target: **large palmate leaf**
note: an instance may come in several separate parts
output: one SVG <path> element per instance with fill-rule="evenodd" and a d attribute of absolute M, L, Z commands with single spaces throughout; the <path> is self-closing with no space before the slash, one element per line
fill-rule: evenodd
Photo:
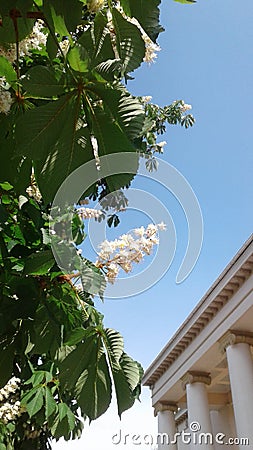
<path fill-rule="evenodd" d="M 87 332 L 85 343 L 80 344 L 63 358 L 60 364 L 60 380 L 62 389 L 66 389 L 70 390 L 74 388 L 78 379 L 85 370 L 86 370 L 90 363 L 94 349 L 98 345 L 97 340 L 97 334 L 93 329 L 93 333 L 91 330 L 91 335 L 87 337 Z"/>
<path fill-rule="evenodd" d="M 119 367 L 119 362 L 121 357 L 123 353 L 124 345 L 123 338 L 120 333 L 110 328 L 106 328 L 104 331 L 104 339 L 108 354 L 111 361 L 111 364 L 116 366 Z"/>
<path fill-rule="evenodd" d="M 17 120 L 16 131 L 17 153 L 22 155 L 31 157 L 39 160 L 48 154 L 48 150 L 56 144 L 62 136 L 70 134 L 76 122 L 79 111 L 79 106 L 80 102 L 79 97 L 72 94 L 66 94 L 58 100 L 52 101 L 43 106 L 32 109 L 27 112 Z M 71 120 L 74 116 L 76 119 L 74 125 Z"/>
<path fill-rule="evenodd" d="M 139 100 L 131 95 L 120 85 L 109 86 L 102 83 L 97 82 L 87 85 L 87 89 L 96 94 L 104 103 L 106 112 L 113 117 L 120 127 L 122 131 L 126 133 L 127 136 L 131 141 L 140 136 L 144 125 L 145 115 L 143 107 Z"/>
<path fill-rule="evenodd" d="M 117 50 L 122 63 L 122 76 L 138 68 L 141 64 L 145 55 L 145 45 L 141 35 L 141 33 L 137 26 L 133 24 L 123 17 L 121 13 L 115 8 L 112 11 L 113 24 L 115 29 L 116 35 L 116 40 Z"/>
<path fill-rule="evenodd" d="M 125 168 L 122 168 L 120 164 L 115 174 L 116 175 L 106 176 L 106 180 L 107 186 L 110 192 L 113 192 L 123 187 L 128 186 L 138 170 L 138 156 L 133 146 L 126 136 L 122 131 L 115 121 L 114 121 L 98 108 L 94 108 L 92 119 L 93 129 L 98 142 L 99 157 L 114 153 L 134 152 L 131 161 L 131 167 L 128 168 L 129 172 L 123 172 Z M 101 175 L 106 171 L 106 167 L 102 163 L 101 168 Z M 106 164 L 105 160 L 104 164 Z"/>
<path fill-rule="evenodd" d="M 86 49 L 88 56 L 90 69 L 94 68 L 103 62 L 110 60 L 115 60 L 115 55 L 113 49 L 109 31 L 107 25 L 107 18 L 102 13 L 98 13 L 92 25 L 86 30 L 78 41 L 78 43 Z"/>
<path fill-rule="evenodd" d="M 53 69 L 43 66 L 38 65 L 27 71 L 25 75 L 22 79 L 22 85 L 26 92 L 26 96 L 32 97 L 49 98 L 60 95 L 64 93 L 64 82 L 57 80 L 56 75 Z"/>
<path fill-rule="evenodd" d="M 121 4 L 125 11 L 130 17 L 134 17 L 138 20 L 142 27 L 151 39 L 155 43 L 160 32 L 164 31 L 163 27 L 159 24 L 159 17 L 160 13 L 159 10 L 159 6 L 162 0 L 121 0 Z"/>
<path fill-rule="evenodd" d="M 21 169 L 21 164 L 19 165 L 20 160 L 20 156 L 16 156 L 14 152 L 15 148 L 15 142 L 13 134 L 13 122 L 11 116 L 9 115 L 0 114 L 0 130 L 1 128 L 0 137 L 0 147 L 4 153 L 4 157 L 1 162 L 0 167 L 0 181 L 9 181 L 14 187 L 16 184 L 19 170 Z M 22 187 L 26 187 L 29 185 L 30 177 L 31 172 L 28 169 L 28 177 L 23 172 Z"/>
<path fill-rule="evenodd" d="M 73 128 L 71 133 L 67 132 L 63 130 L 62 134 L 55 146 L 50 149 L 46 158 L 36 162 L 35 169 L 36 177 L 43 196 L 47 202 L 52 201 L 56 192 L 66 178 L 71 173 L 77 168 L 94 158 L 93 151 L 90 140 L 90 134 L 87 128 L 76 130 Z M 84 182 L 84 191 L 85 189 L 85 180 L 80 180 L 80 183 Z"/>
<path fill-rule="evenodd" d="M 75 47 L 71 48 L 67 55 L 67 58 L 70 65 L 72 69 L 78 72 L 84 72 L 82 73 L 88 72 L 88 65 L 87 54 L 86 50 L 79 44 L 76 44 Z"/>
<path fill-rule="evenodd" d="M 82 285 L 84 291 L 89 293 L 93 295 L 99 294 L 102 297 L 106 287 L 106 281 L 104 276 L 93 264 L 89 264 L 89 262 L 84 260 L 80 261 L 80 269 Z"/>
<path fill-rule="evenodd" d="M 82 3 L 78 0 L 71 0 L 71 9 L 68 2 L 60 0 L 51 0 L 50 2 L 46 1 L 43 2 L 43 12 L 50 27 L 50 28 L 62 38 L 68 36 L 71 42 L 72 41 L 71 32 L 76 30 L 77 25 L 81 23 L 82 15 Z"/>
<path fill-rule="evenodd" d="M 108 328 L 104 330 L 103 339 L 107 352 L 111 370 L 113 377 L 117 401 L 119 417 L 123 412 L 132 406 L 138 396 L 141 380 L 143 373 L 141 366 L 124 352 L 123 339 L 119 332 Z"/>
<path fill-rule="evenodd" d="M 63 436 L 67 438 L 68 438 L 70 431 L 74 430 L 75 424 L 75 416 L 67 404 L 62 402 L 57 405 L 57 414 L 55 419 L 52 425 L 51 430 L 52 435 L 56 438 L 59 438 Z"/>
<path fill-rule="evenodd" d="M 78 402 L 83 414 L 87 415 L 90 420 L 94 420 L 103 414 L 108 408 L 111 402 L 112 390 L 112 385 L 105 353 L 98 347 L 94 347 L 91 361 L 89 366 L 86 371 L 83 372 L 76 384 L 75 391 Z"/>
<path fill-rule="evenodd" d="M 111 381 L 108 366 L 101 339 L 95 328 L 92 335 L 86 339 L 84 343 L 79 344 L 62 362 L 60 366 L 60 381 L 63 389 L 74 389 L 75 395 L 82 410 L 82 413 L 88 416 L 92 420 L 104 413 L 109 406 L 111 399 Z"/>
<path fill-rule="evenodd" d="M 48 273 L 49 269 L 55 264 L 55 261 L 52 253 L 51 250 L 45 250 L 37 253 L 33 253 L 26 259 L 23 274 L 24 276 L 28 274 L 37 275 L 43 275 L 47 273 Z"/>
<path fill-rule="evenodd" d="M 138 397 L 138 388 L 140 385 L 143 372 L 141 366 L 135 361 L 131 358 L 125 353 L 123 353 L 119 361 L 119 367 L 112 366 L 112 371 L 115 389 L 117 401 L 118 408 L 118 412 L 119 416 L 126 410 L 130 408 Z"/>
<path fill-rule="evenodd" d="M 53 101 L 43 106 L 29 111 L 18 121 L 16 133 L 18 146 L 17 147 L 19 153 L 32 158 L 35 162 L 35 172 L 39 187 L 46 202 L 52 201 L 57 190 L 69 174 L 75 169 L 93 158 L 93 151 L 90 142 L 90 136 L 87 128 L 82 127 L 78 128 L 77 124 L 80 111 L 80 96 L 75 93 L 63 95 L 59 100 Z"/>

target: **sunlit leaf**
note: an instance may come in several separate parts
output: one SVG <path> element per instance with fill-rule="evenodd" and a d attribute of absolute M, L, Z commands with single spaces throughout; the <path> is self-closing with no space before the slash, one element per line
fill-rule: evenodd
<path fill-rule="evenodd" d="M 54 70 L 50 68 L 43 66 L 38 65 L 29 70 L 26 74 L 24 78 L 22 78 L 22 85 L 26 91 L 26 95 L 34 97 L 49 98 L 55 96 L 60 95 L 64 93 L 64 85 L 60 83 L 56 78 Z"/>
<path fill-rule="evenodd" d="M 15 87 L 16 86 L 17 76 L 17 75 L 12 65 L 4 56 L 0 56 L 0 72 L 1 76 L 4 76 L 7 82 L 11 85 Z"/>
<path fill-rule="evenodd" d="M 161 0 L 121 0 L 121 4 L 125 11 L 129 16 L 137 19 L 149 37 L 155 42 L 160 32 L 164 30 L 162 26 L 161 26 L 159 22 L 159 18 L 160 14 L 159 7 Z"/>
<path fill-rule="evenodd" d="M 122 62 L 122 75 L 132 71 L 138 68 L 141 64 L 145 55 L 145 45 L 143 40 L 141 36 L 141 33 L 137 26 L 131 23 L 124 18 L 118 10 L 114 8 L 112 12 L 113 22 L 116 33 L 116 37 L 117 49 Z"/>
<path fill-rule="evenodd" d="M 24 270 L 24 275 L 30 274 L 31 275 L 41 275 L 46 274 L 55 263 L 55 260 L 51 251 L 52 250 L 46 250 L 36 253 L 32 253 L 26 260 Z"/>

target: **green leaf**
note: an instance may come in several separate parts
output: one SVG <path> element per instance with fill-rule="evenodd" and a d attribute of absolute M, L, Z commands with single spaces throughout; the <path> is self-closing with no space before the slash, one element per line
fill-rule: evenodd
<path fill-rule="evenodd" d="M 12 65 L 4 56 L 0 56 L 0 72 L 1 76 L 4 76 L 7 82 L 12 86 L 16 87 L 17 75 Z"/>
<path fill-rule="evenodd" d="M 105 278 L 102 273 L 100 273 L 98 269 L 94 266 L 92 264 L 88 265 L 84 260 L 80 267 L 82 285 L 84 290 L 85 291 L 93 295 L 95 295 L 99 293 L 103 293 L 106 287 L 106 282 Z"/>
<path fill-rule="evenodd" d="M 59 95 L 63 94 L 64 90 L 64 85 L 57 80 L 53 69 L 43 66 L 37 66 L 34 67 L 27 71 L 24 78 L 22 78 L 22 83 L 23 87 L 26 91 L 26 96 L 36 97 L 43 98 L 48 98 Z"/>
<path fill-rule="evenodd" d="M 71 106 L 73 102 L 73 95 L 68 94 L 63 96 L 58 100 L 49 102 L 45 105 L 38 107 L 27 112 L 17 120 L 16 130 L 17 148 L 17 152 L 22 155 L 31 156 L 34 160 L 39 159 L 48 154 L 48 149 L 55 145 L 58 141 L 63 131 L 63 123 L 67 129 L 69 122 L 69 117 L 71 114 Z"/>
<path fill-rule="evenodd" d="M 126 379 L 132 391 L 134 391 L 134 390 L 140 382 L 143 373 L 139 363 L 131 358 L 130 356 L 125 353 L 124 352 L 120 360 L 120 366 L 121 366 L 124 373 Z"/>
<path fill-rule="evenodd" d="M 37 371 L 35 372 L 34 372 L 30 379 L 29 379 L 23 384 L 32 384 L 34 388 L 41 384 L 44 379 L 44 371 Z"/>
<path fill-rule="evenodd" d="M 75 390 L 75 394 L 83 414 L 87 415 L 90 420 L 94 420 L 103 414 L 108 408 L 110 404 L 112 391 L 111 386 L 111 382 L 108 365 L 105 354 L 101 352 L 100 348 L 98 347 L 93 350 L 91 362 L 87 370 L 82 373 L 76 384 Z"/>
<path fill-rule="evenodd" d="M 65 95 L 58 100 L 28 112 L 18 121 L 17 128 L 17 133 L 18 149 L 19 153 L 32 156 L 35 161 L 35 172 L 38 184 L 44 199 L 47 203 L 52 201 L 57 190 L 69 174 L 75 169 L 86 162 L 94 158 L 93 151 L 90 141 L 90 135 L 88 129 L 83 127 L 77 129 L 77 124 L 80 108 L 80 96 L 73 94 Z"/>
<path fill-rule="evenodd" d="M 36 393 L 35 394 L 30 401 L 27 401 L 25 405 L 27 411 L 30 418 L 34 416 L 35 414 L 39 412 L 43 405 L 44 399 L 44 387 L 40 387 L 36 389 Z"/>
<path fill-rule="evenodd" d="M 105 330 L 106 342 L 107 352 L 108 350 L 109 355 L 113 361 L 114 362 L 118 365 L 121 357 L 122 356 L 124 347 L 123 338 L 120 333 L 114 330 L 115 329 L 106 328 Z"/>
<path fill-rule="evenodd" d="M 89 69 L 96 68 L 98 71 L 98 66 L 102 63 L 108 61 L 115 61 L 115 55 L 113 49 L 109 31 L 107 25 L 107 19 L 105 15 L 100 12 L 96 16 L 94 21 L 90 27 L 83 33 L 81 37 L 78 41 L 79 44 L 85 48 L 89 59 Z M 107 78 L 113 79 L 114 75 L 107 73 Z M 119 69 L 119 63 L 118 66 Z"/>
<path fill-rule="evenodd" d="M 100 63 L 95 67 L 97 72 L 106 80 L 109 81 L 113 81 L 115 78 L 121 71 L 122 64 L 120 59 L 109 59 L 105 61 Z"/>
<path fill-rule="evenodd" d="M 132 96 L 120 85 L 106 86 L 102 83 L 96 82 L 87 86 L 87 89 L 99 96 L 104 102 L 106 110 L 113 119 L 116 120 L 122 131 L 125 132 L 129 139 L 133 140 L 140 136 L 144 125 L 145 117 L 143 106 L 138 99 Z"/>
<path fill-rule="evenodd" d="M 107 187 L 111 193 L 130 184 L 138 169 L 138 156 L 135 149 L 126 136 L 126 135 L 112 119 L 98 109 L 94 108 L 94 115 L 92 116 L 94 133 L 98 142 L 99 156 L 106 155 L 113 153 L 133 152 L 133 156 L 128 167 L 124 167 L 126 173 L 122 173 L 119 166 L 119 174 L 104 177 L 106 178 Z M 101 164 L 100 174 L 104 179 L 103 172 L 106 167 Z"/>
<path fill-rule="evenodd" d="M 50 59 L 52 60 L 56 57 L 57 53 L 59 50 L 58 46 L 56 41 L 51 34 L 49 34 L 47 40 L 46 46 L 46 50 Z"/>
<path fill-rule="evenodd" d="M 10 183 L 6 181 L 7 182 L 4 182 L 0 183 L 0 188 L 6 191 L 9 191 L 13 189 L 13 187 Z"/>
<path fill-rule="evenodd" d="M 47 19 L 54 28 L 55 32 L 59 34 L 61 37 L 68 36 L 71 31 L 76 31 L 77 25 L 81 24 L 82 14 L 82 5 L 79 0 L 71 0 L 71 8 L 68 1 L 56 0 L 51 0 L 50 2 L 46 1 L 43 2 L 43 10 L 45 14 Z"/>
<path fill-rule="evenodd" d="M 119 417 L 121 417 L 122 413 L 126 410 L 132 407 L 135 401 L 135 399 L 132 394 L 132 391 L 127 382 L 126 379 L 125 375 L 122 369 L 117 368 L 119 369 L 114 368 L 112 372 L 113 376 L 114 385 L 115 389 L 117 402 L 118 412 Z"/>
<path fill-rule="evenodd" d="M 76 43 L 75 47 L 71 48 L 67 55 L 67 58 L 70 65 L 72 69 L 78 72 L 87 72 L 88 70 L 88 64 L 87 53 L 85 49 L 81 45 L 77 44 Z"/>
<path fill-rule="evenodd" d="M 43 251 L 39 251 L 41 252 L 31 254 L 26 260 L 23 274 L 26 275 L 30 274 L 31 275 L 43 275 L 48 273 L 48 272 L 55 263 L 55 260 L 51 251 L 52 250 L 47 250 Z"/>
<path fill-rule="evenodd" d="M 43 11 L 47 20 L 52 28 L 53 28 L 56 34 L 60 35 L 61 38 L 67 36 L 69 37 L 72 42 L 72 39 L 66 26 L 65 19 L 62 9 L 59 5 L 63 3 L 58 0 L 52 0 L 49 2 L 43 2 Z"/>
<path fill-rule="evenodd" d="M 87 330 L 81 327 L 79 327 L 67 334 L 66 339 L 65 337 L 64 345 L 68 345 L 71 346 L 76 344 L 83 340 L 87 334 Z"/>
<path fill-rule="evenodd" d="M 47 420 L 56 410 L 57 406 L 57 404 L 55 400 L 49 387 L 47 385 L 45 388 L 45 416 Z"/>
<path fill-rule="evenodd" d="M 68 437 L 70 432 L 75 428 L 75 416 L 66 403 L 59 403 L 58 406 L 58 413 L 55 420 L 53 424 L 50 428 L 51 428 L 52 435 L 57 439 L 63 436 L 66 438 Z"/>
<path fill-rule="evenodd" d="M 63 389 L 71 389 L 75 386 L 78 379 L 82 373 L 88 366 L 91 359 L 94 348 L 94 345 L 97 345 L 95 336 L 90 336 L 85 342 L 84 344 L 80 344 L 70 353 L 65 357 L 60 365 L 60 382 Z"/>
<path fill-rule="evenodd" d="M 60 382 L 63 389 L 74 389 L 76 398 L 83 413 L 87 415 L 92 420 L 98 417 L 105 412 L 109 405 L 111 400 L 111 383 L 107 361 L 105 356 L 101 339 L 98 335 L 99 330 L 96 328 L 91 328 L 91 336 L 86 339 L 84 343 L 79 344 L 74 351 L 65 358 L 60 366 Z"/>
<path fill-rule="evenodd" d="M 0 328 L 3 333 L 10 326 L 11 322 L 21 319 L 33 318 L 36 310 L 39 299 L 38 287 L 36 281 L 30 277 L 22 277 L 19 275 L 12 279 L 11 287 L 12 293 L 18 297 L 18 301 L 13 298 L 6 298 L 2 300 L 0 314 Z"/>
<path fill-rule="evenodd" d="M 159 18 L 160 14 L 159 7 L 161 0 L 121 0 L 121 4 L 126 13 L 131 17 L 135 17 L 139 22 L 142 27 L 153 42 L 155 42 L 160 32 L 164 31 L 159 22 Z"/>
<path fill-rule="evenodd" d="M 113 22 L 116 33 L 116 41 L 118 53 L 120 58 L 122 62 L 122 76 L 138 68 L 141 64 L 145 55 L 145 45 L 143 40 L 141 34 L 140 30 L 133 24 L 126 20 L 116 8 L 113 8 L 112 13 Z"/>
<path fill-rule="evenodd" d="M 34 328 L 32 334 L 32 341 L 34 344 L 33 353 L 38 354 L 45 353 L 49 353 L 50 357 L 54 357 L 55 353 L 61 344 L 60 325 L 55 323 L 54 317 L 47 304 L 46 308 L 42 303 L 37 310 L 34 319 Z"/>
<path fill-rule="evenodd" d="M 135 395 L 135 391 L 141 382 L 142 374 L 139 363 L 138 363 L 131 358 L 125 353 L 123 353 L 120 360 L 120 368 L 112 367 L 112 370 L 117 401 L 118 407 L 118 411 L 119 417 L 126 410 L 130 408 L 134 403 L 136 397 Z"/>

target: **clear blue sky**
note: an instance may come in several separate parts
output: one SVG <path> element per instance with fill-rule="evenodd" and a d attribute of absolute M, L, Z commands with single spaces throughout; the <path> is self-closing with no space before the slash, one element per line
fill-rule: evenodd
<path fill-rule="evenodd" d="M 127 352 L 146 368 L 152 361 L 252 232 L 252 217 L 253 191 L 252 187 L 253 157 L 252 147 L 253 137 L 252 109 L 253 103 L 253 0 L 246 0 L 242 3 L 237 0 L 200 0 L 194 5 L 182 5 L 171 0 L 162 0 L 161 20 L 165 30 L 158 39 L 161 47 L 156 63 L 150 66 L 145 65 L 135 73 L 135 80 L 129 83 L 129 90 L 136 95 L 152 95 L 154 103 L 162 105 L 169 104 L 176 99 L 183 99 L 192 105 L 196 123 L 192 129 L 186 130 L 180 127 L 170 127 L 161 140 L 167 140 L 164 159 L 177 168 L 191 184 L 200 203 L 204 221 L 204 237 L 202 250 L 197 263 L 189 277 L 180 285 L 175 284 L 176 275 L 184 254 L 187 242 L 187 225 L 181 209 L 174 198 L 154 187 L 154 192 L 168 208 L 175 224 L 178 240 L 177 251 L 171 267 L 162 280 L 144 293 L 128 299 L 115 300 L 107 299 L 103 305 L 98 302 L 98 307 L 105 315 L 105 324 L 123 333 Z M 135 432 L 142 432 L 140 422 L 146 421 L 146 433 L 155 428 L 156 424 L 152 416 L 148 389 L 143 389 L 142 403 L 123 415 L 121 425 L 117 420 L 115 407 L 90 428 L 79 443 L 57 444 L 56 449 L 88 448 L 92 450 L 110 450 L 115 448 L 129 450 L 136 447 L 129 445 L 113 445 L 111 437 L 120 427 L 130 431 L 135 427 Z M 122 218 L 124 225 L 119 230 L 119 234 L 128 227 L 127 212 Z M 144 189 L 143 180 L 137 180 L 135 186 Z M 149 449 L 148 445 L 142 445 L 139 450 Z M 146 190 L 153 189 L 152 185 L 145 184 Z"/>

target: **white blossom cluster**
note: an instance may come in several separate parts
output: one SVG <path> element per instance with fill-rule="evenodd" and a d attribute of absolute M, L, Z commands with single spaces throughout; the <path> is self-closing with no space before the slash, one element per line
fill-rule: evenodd
<path fill-rule="evenodd" d="M 98 210 L 90 208 L 79 208 L 77 211 L 78 215 L 84 220 L 87 219 L 91 219 L 93 218 L 98 219 L 102 213 Z"/>
<path fill-rule="evenodd" d="M 44 45 L 45 47 L 47 40 L 47 34 L 46 34 L 41 30 L 44 28 L 44 24 L 42 20 L 38 19 L 35 23 L 32 32 L 28 37 L 21 41 L 19 45 L 20 51 L 20 55 L 21 57 L 27 55 L 29 55 L 30 51 L 30 50 L 35 49 L 41 50 Z"/>
<path fill-rule="evenodd" d="M 0 391 L 0 420 L 5 424 L 16 419 L 17 417 L 21 415 L 23 411 L 20 405 L 20 401 L 16 399 L 19 395 L 19 390 L 20 378 L 12 377 L 4 387 Z"/>
<path fill-rule="evenodd" d="M 167 143 L 167 141 L 162 141 L 156 144 L 157 148 L 157 150 L 161 155 L 163 152 L 163 148 Z"/>
<path fill-rule="evenodd" d="M 60 42 L 59 43 L 59 44 L 61 51 L 66 58 L 66 56 L 70 47 L 70 43 L 68 39 L 65 39 Z M 58 51 L 57 55 L 59 56 L 60 51 L 59 53 Z"/>
<path fill-rule="evenodd" d="M 13 101 L 10 93 L 8 90 L 10 86 L 9 85 L 6 80 L 4 76 L 2 77 L 0 77 L 0 113 L 8 114 L 9 112 Z"/>
<path fill-rule="evenodd" d="M 127 273 L 131 271 L 133 267 L 133 263 L 140 263 L 143 259 L 145 255 L 150 255 L 154 245 L 159 245 L 159 239 L 157 234 L 159 230 L 163 231 L 166 230 L 166 226 L 163 222 L 157 225 L 149 224 L 147 228 L 141 227 L 133 230 L 134 237 L 130 232 L 121 236 L 113 241 L 106 240 L 99 245 L 100 251 L 98 254 L 98 258 L 95 265 L 105 271 L 108 282 L 113 284 L 121 269 Z"/>
<path fill-rule="evenodd" d="M 183 113 L 187 112 L 187 111 L 192 109 L 192 106 L 189 104 L 184 103 L 184 101 L 182 101 L 180 107 L 181 112 Z"/>
<path fill-rule="evenodd" d="M 147 103 L 152 100 L 152 96 L 142 96 L 142 101 L 145 103 Z"/>
<path fill-rule="evenodd" d="M 157 52 L 161 50 L 160 46 L 154 43 L 150 38 L 145 32 L 142 28 L 143 27 L 139 26 L 140 29 L 142 29 L 142 37 L 144 41 L 146 49 L 145 56 L 143 60 L 148 63 L 153 63 L 157 57 Z"/>
<path fill-rule="evenodd" d="M 19 56 L 23 57 L 24 56 L 29 55 L 30 50 L 35 49 L 41 50 L 42 46 L 46 45 L 47 38 L 47 34 L 45 34 L 42 30 L 44 27 L 42 20 L 37 20 L 34 25 L 31 34 L 23 40 L 19 42 Z M 10 44 L 8 48 L 0 46 L 0 56 L 4 56 L 9 62 L 13 63 L 16 59 L 16 44 Z"/>

